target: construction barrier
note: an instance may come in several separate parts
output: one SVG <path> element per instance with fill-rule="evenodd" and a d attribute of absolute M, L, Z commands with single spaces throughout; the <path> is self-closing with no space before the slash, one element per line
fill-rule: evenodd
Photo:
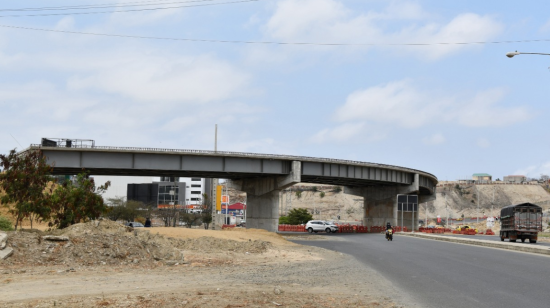
<path fill-rule="evenodd" d="M 487 229 L 485 233 L 485 235 L 495 235 L 495 234 L 491 229 Z"/>
<path fill-rule="evenodd" d="M 229 225 L 223 224 L 222 227 L 222 229 L 233 228 L 237 227 L 235 226 L 237 225 Z"/>

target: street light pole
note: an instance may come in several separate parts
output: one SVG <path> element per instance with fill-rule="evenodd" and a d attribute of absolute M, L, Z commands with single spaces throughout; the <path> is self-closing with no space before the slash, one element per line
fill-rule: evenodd
<path fill-rule="evenodd" d="M 505 55 L 510 58 L 511 58 L 515 56 L 523 54 L 540 55 L 546 55 L 550 56 L 550 54 L 546 53 L 536 53 L 520 52 L 517 51 L 513 52 L 509 52 Z"/>

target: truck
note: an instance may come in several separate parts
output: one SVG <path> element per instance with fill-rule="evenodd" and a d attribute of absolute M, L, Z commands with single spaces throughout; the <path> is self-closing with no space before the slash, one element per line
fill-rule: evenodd
<path fill-rule="evenodd" d="M 510 242 L 515 242 L 519 238 L 523 243 L 527 238 L 530 243 L 536 243 L 538 238 L 538 232 L 542 232 L 542 209 L 540 206 L 530 203 L 521 203 L 523 204 L 512 205 L 502 208 L 500 217 L 501 223 L 500 237 L 502 242 L 505 239 L 509 239 Z"/>

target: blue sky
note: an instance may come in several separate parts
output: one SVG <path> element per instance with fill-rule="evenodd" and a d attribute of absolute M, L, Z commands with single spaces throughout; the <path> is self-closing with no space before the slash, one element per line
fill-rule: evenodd
<path fill-rule="evenodd" d="M 299 155 L 355 160 L 411 167 L 433 173 L 442 181 L 468 177 L 475 173 L 490 173 L 496 178 L 519 173 L 534 177 L 550 173 L 549 140 L 550 56 L 521 55 L 509 60 L 504 54 L 511 51 L 550 53 L 550 42 L 402 46 L 408 43 L 444 43 L 550 39 L 550 3 L 546 1 L 454 1 L 265 0 L 252 2 L 151 11 L 59 16 L 4 16 L 80 12 L 86 11 L 0 11 L 0 25 L 65 31 L 159 37 L 244 41 L 374 44 L 369 46 L 318 46 L 218 43 L 120 38 L 46 32 L 0 27 L 0 59 L 1 153 L 21 146 L 39 142 L 41 137 L 94 139 L 97 145 L 200 149 L 213 150 L 215 124 L 219 125 L 218 150 Z M 1 5 L 2 9 L 115 3 L 128 4 L 131 0 L 21 1 Z M 94 10 L 105 11 L 198 4 L 172 0 L 146 2 L 154 6 Z M 216 0 L 207 3 L 223 3 L 231 0 Z"/>

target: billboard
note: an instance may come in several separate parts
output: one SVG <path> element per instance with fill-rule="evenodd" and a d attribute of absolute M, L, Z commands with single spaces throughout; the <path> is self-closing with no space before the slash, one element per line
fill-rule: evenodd
<path fill-rule="evenodd" d="M 225 205 L 229 204 L 229 196 L 227 195 L 222 195 L 221 198 L 221 203 L 223 204 L 227 204 Z"/>
<path fill-rule="evenodd" d="M 223 186 L 219 185 L 216 188 L 216 211 L 221 211 L 222 191 Z"/>

